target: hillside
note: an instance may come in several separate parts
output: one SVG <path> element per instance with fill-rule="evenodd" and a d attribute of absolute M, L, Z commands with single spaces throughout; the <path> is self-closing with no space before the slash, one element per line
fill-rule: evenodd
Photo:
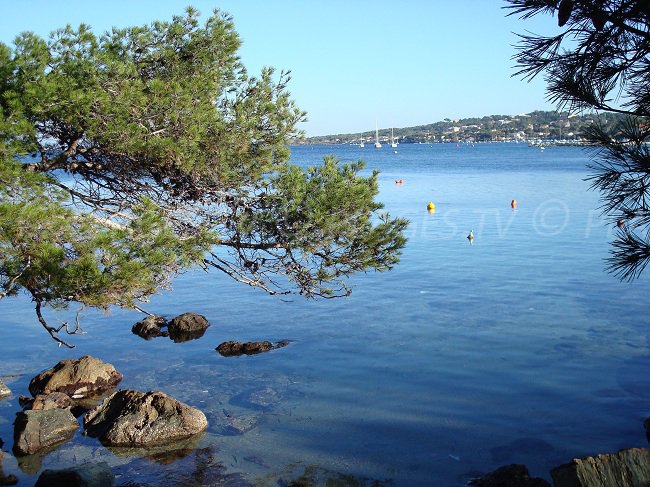
<path fill-rule="evenodd" d="M 492 115 L 479 118 L 469 118 L 457 120 L 445 119 L 441 121 L 425 125 L 393 129 L 395 138 L 401 143 L 477 142 L 519 140 L 560 140 L 572 142 L 580 142 L 583 128 L 597 121 L 612 126 L 622 117 L 616 114 L 596 114 L 572 115 L 567 112 L 545 111 L 536 111 L 527 114 L 517 115 Z M 296 144 L 358 144 L 363 136 L 363 143 L 374 144 L 375 136 L 374 130 L 360 134 L 340 134 L 312 137 L 292 142 Z M 389 143 L 391 128 L 381 128 L 379 132 L 379 138 L 382 143 Z"/>

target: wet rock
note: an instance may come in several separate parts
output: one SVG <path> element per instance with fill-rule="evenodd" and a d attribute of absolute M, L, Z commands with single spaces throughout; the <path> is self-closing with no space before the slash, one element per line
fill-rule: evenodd
<path fill-rule="evenodd" d="M 151 315 L 132 326 L 132 333 L 148 340 L 152 338 L 166 335 L 167 333 L 162 331 L 162 327 L 166 326 L 166 322 L 165 318 L 161 316 Z"/>
<path fill-rule="evenodd" d="M 650 485 L 650 449 L 633 448 L 620 451 L 614 454 L 603 454 L 573 460 L 552 470 L 551 474 L 555 487 L 635 487 Z"/>
<path fill-rule="evenodd" d="M 0 380 L 0 399 L 4 398 L 8 396 L 12 393 L 10 389 Z"/>
<path fill-rule="evenodd" d="M 89 396 L 115 387 L 122 380 L 122 374 L 117 371 L 113 365 L 105 363 L 94 357 L 87 355 L 76 360 L 63 360 L 52 368 L 36 376 L 30 381 L 29 390 L 33 396 L 55 392 L 62 392 L 73 398 Z"/>
<path fill-rule="evenodd" d="M 213 428 L 221 434 L 227 436 L 234 436 L 241 435 L 253 429 L 258 423 L 260 418 L 259 413 L 253 414 L 237 411 L 223 409 L 219 414 L 210 416 L 210 421 Z"/>
<path fill-rule="evenodd" d="M 209 325 L 208 321 L 204 316 L 194 313 L 184 313 L 172 319 L 169 323 L 168 328 L 170 335 L 173 333 L 194 333 L 200 331 L 205 331 Z"/>
<path fill-rule="evenodd" d="M 67 469 L 57 470 L 44 470 L 39 477 L 34 487 L 115 487 L 115 477 L 107 463 L 103 462 L 97 464 L 91 463 L 87 463 Z"/>
<path fill-rule="evenodd" d="M 144 447 L 163 444 L 195 435 L 207 429 L 207 419 L 202 412 L 178 401 L 158 391 L 144 393 L 132 390 L 121 390 L 110 396 L 99 406 L 84 416 L 84 426 L 89 436 L 98 437 L 105 446 Z"/>
<path fill-rule="evenodd" d="M 31 410 L 39 410 L 62 409 L 74 407 L 74 401 L 66 394 L 59 392 L 54 392 L 46 395 L 40 394 L 36 396 L 31 404 Z"/>
<path fill-rule="evenodd" d="M 479 487 L 550 487 L 550 484 L 543 479 L 539 478 L 531 478 L 526 465 L 515 464 L 501 467 L 477 479 L 473 479 L 469 481 L 468 485 Z"/>
<path fill-rule="evenodd" d="M 256 354 L 266 352 L 286 346 L 290 342 L 283 340 L 274 345 L 268 341 L 245 342 L 231 341 L 227 341 L 220 344 L 216 349 L 221 355 L 226 357 L 233 356 L 238 356 L 246 354 Z"/>
<path fill-rule="evenodd" d="M 79 425 L 76 419 L 68 409 L 52 409 L 50 410 L 29 410 L 18 413 L 14 425 L 14 452 L 18 455 L 30 455 L 51 447 L 68 440 L 73 436 Z"/>

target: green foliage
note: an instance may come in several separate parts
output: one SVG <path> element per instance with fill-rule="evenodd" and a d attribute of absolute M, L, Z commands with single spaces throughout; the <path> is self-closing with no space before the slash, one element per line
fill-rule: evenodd
<path fill-rule="evenodd" d="M 518 74 L 531 78 L 543 73 L 547 79 L 549 99 L 572 111 L 598 110 L 622 115 L 614 128 L 596 123 L 584 133 L 597 147 L 590 179 L 593 188 L 601 192 L 604 210 L 620 228 L 609 260 L 610 270 L 623 279 L 634 279 L 640 275 L 650 261 L 650 155 L 647 145 L 650 139 L 650 4 L 645 0 L 608 0 L 597 2 L 590 0 L 508 0 L 512 13 L 521 15 L 525 19 L 537 14 L 558 14 L 559 34 L 547 37 L 532 35 L 523 35 L 516 58 L 520 69 Z"/>
<path fill-rule="evenodd" d="M 38 319 L 57 341 L 64 343 L 42 317 L 41 306 L 65 307 L 72 303 L 101 308 L 112 306 L 134 307 L 161 288 L 167 287 L 175 275 L 197 265 L 218 268 L 237 280 L 270 292 L 332 297 L 350 293 L 343 278 L 359 270 L 387 270 L 394 265 L 405 242 L 402 233 L 407 222 L 378 214 L 376 175 L 360 178 L 361 164 L 341 165 L 331 157 L 321 167 L 304 170 L 288 164 L 288 140 L 301 134 L 294 128 L 304 117 L 285 90 L 290 76 L 267 67 L 257 76 L 249 76 L 237 54 L 240 41 L 230 17 L 216 10 L 202 25 L 191 7 L 185 15 L 147 26 L 115 29 L 98 37 L 86 26 L 60 28 L 47 41 L 31 33 L 20 34 L 12 47 L 0 45 L 0 298 L 25 290 L 35 300 Z"/>

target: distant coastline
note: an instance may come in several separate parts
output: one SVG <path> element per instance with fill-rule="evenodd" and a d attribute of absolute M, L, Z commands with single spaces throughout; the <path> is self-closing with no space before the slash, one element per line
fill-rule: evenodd
<path fill-rule="evenodd" d="M 379 129 L 379 141 L 390 146 L 391 130 L 399 144 L 407 144 L 503 142 L 521 142 L 537 145 L 588 145 L 582 136 L 584 128 L 594 123 L 611 126 L 614 133 L 617 123 L 622 119 L 621 115 L 608 113 L 575 115 L 568 112 L 546 111 L 535 111 L 527 114 L 515 115 L 491 115 L 480 118 L 470 118 L 454 120 L 449 119 L 429 124 L 403 128 L 389 127 Z M 291 140 L 291 144 L 300 145 L 345 144 L 359 145 L 363 142 L 371 150 L 375 135 L 374 128 L 360 133 L 335 134 Z"/>

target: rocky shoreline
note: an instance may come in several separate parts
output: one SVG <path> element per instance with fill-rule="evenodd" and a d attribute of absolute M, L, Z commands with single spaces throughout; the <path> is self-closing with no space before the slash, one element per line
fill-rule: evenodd
<path fill-rule="evenodd" d="M 20 459 L 49 453 L 71 439 L 82 426 L 85 435 L 110 448 L 149 449 L 156 446 L 161 455 L 167 449 L 176 450 L 179 442 L 190 439 L 190 452 L 197 446 L 195 441 L 208 426 L 206 414 L 160 391 L 115 390 L 124 376 L 113 366 L 87 354 L 75 360 L 63 360 L 31 379 L 28 389 L 32 397 L 20 396 L 23 410 L 18 412 L 14 424 L 13 453 Z M 616 452 L 574 459 L 550 471 L 553 487 L 637 487 L 650 485 L 650 449 L 631 448 Z M 115 475 L 106 463 L 96 462 L 65 469 L 42 471 L 35 486 L 115 486 Z M 479 487 L 546 487 L 552 484 L 541 478 L 531 477 L 525 465 L 508 465 L 469 481 L 468 485 Z M 276 389 L 263 387 L 233 397 L 231 404 L 239 404 L 262 413 L 268 410 L 281 399 Z M 255 415 L 244 417 L 224 409 L 219 417 L 211 413 L 222 435 L 241 435 L 254 428 L 258 420 Z M 218 346 L 217 351 L 225 357 L 262 353 L 286 346 L 289 342 L 247 342 L 227 341 Z M 0 450 L 0 485 L 15 485 L 19 480 L 13 475 L 5 475 L 2 469 L 2 454 Z M 282 485 L 293 486 L 316 486 L 322 483 L 301 477 Z M 13 393 L 0 381 L 0 399 Z M 650 417 L 642 424 L 650 442 Z M 202 323 L 193 318 L 189 323 Z"/>

